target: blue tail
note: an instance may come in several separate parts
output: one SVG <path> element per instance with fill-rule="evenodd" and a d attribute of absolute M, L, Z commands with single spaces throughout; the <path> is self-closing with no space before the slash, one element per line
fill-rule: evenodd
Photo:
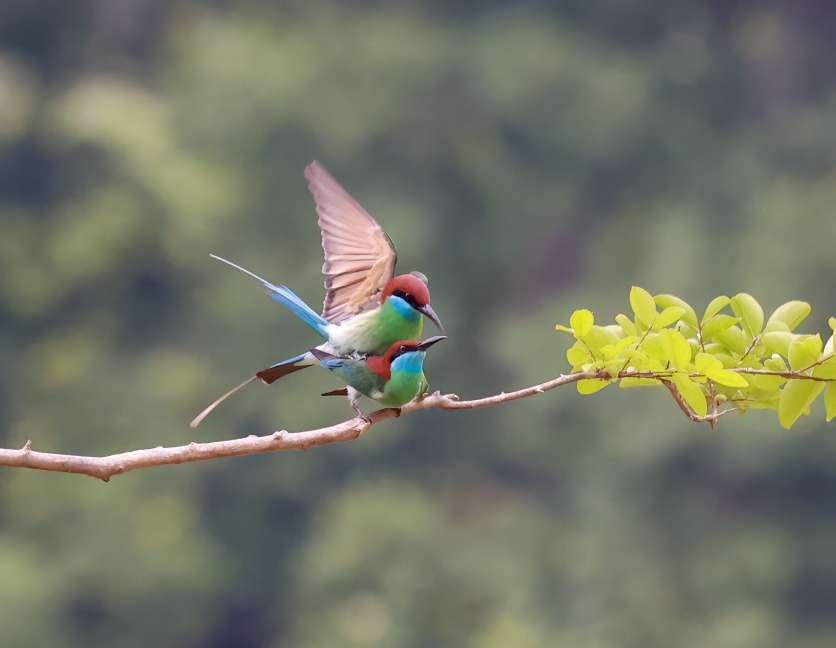
<path fill-rule="evenodd" d="M 224 258 L 211 254 L 211 257 L 245 273 L 259 281 L 264 287 L 270 297 L 287 308 L 295 315 L 325 339 L 328 338 L 327 328 L 329 323 L 318 314 L 287 286 L 281 285 L 274 285 L 248 270 Z"/>

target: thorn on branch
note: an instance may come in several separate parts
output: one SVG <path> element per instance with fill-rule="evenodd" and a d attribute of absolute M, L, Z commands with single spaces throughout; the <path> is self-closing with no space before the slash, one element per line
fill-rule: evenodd
<path fill-rule="evenodd" d="M 26 453 L 30 452 L 32 447 L 32 443 L 31 439 L 28 439 L 21 448 L 22 452 Z"/>

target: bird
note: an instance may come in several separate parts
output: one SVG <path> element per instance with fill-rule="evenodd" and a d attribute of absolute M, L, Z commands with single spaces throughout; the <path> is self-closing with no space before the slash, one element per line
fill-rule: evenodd
<path fill-rule="evenodd" d="M 428 338 L 420 342 L 413 340 L 402 340 L 394 342 L 383 355 L 377 355 L 360 358 L 354 356 L 346 357 L 339 357 L 320 349 L 312 349 L 312 353 L 319 361 L 321 366 L 329 370 L 347 383 L 347 387 L 324 393 L 323 396 L 347 395 L 355 413 L 359 416 L 365 416 L 357 404 L 361 394 L 385 406 L 398 408 L 424 394 L 428 389 L 428 382 L 423 372 L 423 366 L 427 350 L 436 343 L 447 338 L 441 335 Z"/>
<path fill-rule="evenodd" d="M 338 356 L 384 354 L 395 341 L 421 339 L 424 315 L 443 331 L 443 324 L 431 305 L 427 276 L 419 272 L 394 275 L 398 255 L 390 238 L 379 224 L 339 183 L 319 162 L 313 161 L 306 168 L 304 174 L 316 206 L 324 256 L 322 269 L 326 291 L 321 314 L 317 313 L 287 286 L 274 284 L 233 262 L 214 254 L 209 255 L 259 281 L 270 297 L 287 308 L 327 341 L 318 347 L 321 351 Z M 217 399 L 192 420 L 190 427 L 195 428 L 222 402 L 256 380 L 268 385 L 290 373 L 319 363 L 312 352 L 308 351 L 276 363 L 258 372 Z"/>

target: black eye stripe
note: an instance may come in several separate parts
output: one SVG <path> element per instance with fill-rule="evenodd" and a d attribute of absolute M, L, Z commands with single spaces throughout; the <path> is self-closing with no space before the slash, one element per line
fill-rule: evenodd
<path fill-rule="evenodd" d="M 392 293 L 392 295 L 400 298 L 406 301 L 412 306 L 415 307 L 417 306 L 417 302 L 415 297 L 411 294 L 406 293 L 402 290 L 397 290 Z"/>

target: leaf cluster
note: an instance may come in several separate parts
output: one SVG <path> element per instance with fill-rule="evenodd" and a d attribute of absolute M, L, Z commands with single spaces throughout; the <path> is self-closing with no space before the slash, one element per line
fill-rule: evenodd
<path fill-rule="evenodd" d="M 590 309 L 575 310 L 568 326 L 557 324 L 556 330 L 574 335 L 575 341 L 565 356 L 575 372 L 597 372 L 601 378 L 583 379 L 576 384 L 580 394 L 594 394 L 615 381 L 621 387 L 666 386 L 681 397 L 688 415 L 709 421 L 719 413 L 731 410 L 767 409 L 776 411 L 781 425 L 788 429 L 803 415 L 808 415 L 815 400 L 824 392 L 827 422 L 836 417 L 836 359 L 834 351 L 836 317 L 829 318 L 830 336 L 825 344 L 820 334 L 795 333 L 796 328 L 810 315 L 811 305 L 797 299 L 780 305 L 767 319 L 758 300 L 746 293 L 717 297 L 710 302 L 699 319 L 696 310 L 681 298 L 668 294 L 654 295 L 635 285 L 630 292 L 629 301 L 633 316 L 618 313 L 613 324 L 598 325 Z"/>

